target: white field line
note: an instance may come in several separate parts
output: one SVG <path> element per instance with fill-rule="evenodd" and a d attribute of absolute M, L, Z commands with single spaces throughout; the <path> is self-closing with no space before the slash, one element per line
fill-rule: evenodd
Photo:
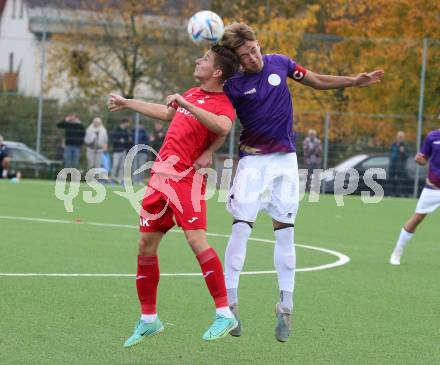
<path fill-rule="evenodd" d="M 42 218 L 24 217 L 0 215 L 0 219 L 9 220 L 27 221 L 43 223 L 62 224 L 74 224 L 94 226 L 104 227 L 138 229 L 139 226 L 96 222 L 79 222 L 67 220 L 46 219 Z M 349 257 L 336 251 L 320 247 L 300 244 L 295 244 L 295 246 L 322 252 L 332 255 L 337 257 L 337 261 L 313 267 L 303 268 L 297 268 L 295 272 L 307 272 L 316 271 L 333 268 L 347 264 L 350 260 Z M 33 277 L 37 276 L 50 277 L 135 277 L 135 274 L 127 274 L 87 273 L 0 273 L 0 276 L 11 277 Z M 255 275 L 276 274 L 275 270 L 267 271 L 247 271 L 240 273 L 244 275 Z M 200 272 L 196 273 L 161 273 L 160 276 L 201 276 Z M 274 240 L 250 237 L 249 240 L 254 241 L 274 244 Z M 207 232 L 207 236 L 229 238 L 229 235 L 216 233 Z M 184 233 L 180 230 L 171 230 L 172 233 Z"/>

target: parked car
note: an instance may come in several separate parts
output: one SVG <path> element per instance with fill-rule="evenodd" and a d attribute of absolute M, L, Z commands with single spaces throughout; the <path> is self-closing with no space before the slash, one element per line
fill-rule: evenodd
<path fill-rule="evenodd" d="M 333 168 L 325 172 L 323 181 L 321 186 L 322 192 L 329 193 L 333 193 L 335 188 L 335 183 L 336 175 L 340 176 L 345 173 L 344 188 L 350 187 L 354 189 L 353 194 L 359 194 L 363 191 L 372 192 L 372 189 L 365 182 L 364 175 L 370 168 L 381 169 L 386 172 L 386 179 L 379 179 L 373 175 L 374 181 L 382 186 L 386 195 L 412 196 L 414 191 L 414 181 L 416 174 L 416 164 L 413 156 L 408 157 L 405 167 L 406 177 L 401 180 L 401 186 L 397 193 L 395 187 L 393 188 L 390 177 L 390 154 L 357 154 L 345 160 Z M 419 195 L 424 186 L 428 171 L 427 166 L 419 166 L 419 173 L 418 193 Z M 356 170 L 359 175 L 359 179 L 353 174 L 351 175 L 348 173 L 350 169 Z"/>
<path fill-rule="evenodd" d="M 62 162 L 50 160 L 41 154 L 38 153 L 34 150 L 22 143 L 10 141 L 4 141 L 4 143 L 7 147 L 11 158 L 11 164 L 10 169 L 16 171 L 20 171 L 24 178 L 49 178 L 51 179 L 56 178 L 58 172 L 62 167 Z"/>

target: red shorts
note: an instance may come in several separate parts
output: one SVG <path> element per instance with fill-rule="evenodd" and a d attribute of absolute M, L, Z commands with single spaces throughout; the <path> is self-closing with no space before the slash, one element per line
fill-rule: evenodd
<path fill-rule="evenodd" d="M 145 196 L 142 202 L 143 209 L 140 213 L 140 232 L 166 232 L 175 225 L 173 218 L 174 216 L 178 226 L 185 230 L 194 230 L 201 229 L 206 230 L 206 204 L 204 197 L 206 186 L 206 179 L 200 175 L 188 176 L 178 181 L 173 181 L 172 179 L 162 180 L 156 178 L 157 174 L 153 174 L 147 187 Z"/>

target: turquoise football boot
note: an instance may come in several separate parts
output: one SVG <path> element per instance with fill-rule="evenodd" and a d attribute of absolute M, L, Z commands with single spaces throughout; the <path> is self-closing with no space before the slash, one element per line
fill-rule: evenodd
<path fill-rule="evenodd" d="M 137 323 L 133 335 L 129 338 L 128 338 L 124 344 L 124 348 L 128 348 L 138 344 L 144 340 L 148 337 L 152 337 L 158 334 L 164 330 L 164 327 L 158 317 L 153 323 L 147 323 L 140 319 Z"/>
<path fill-rule="evenodd" d="M 238 326 L 238 322 L 235 317 L 230 318 L 217 314 L 213 323 L 209 329 L 205 332 L 203 336 L 203 340 L 210 341 L 219 339 L 227 336 L 230 331 L 234 329 Z"/>

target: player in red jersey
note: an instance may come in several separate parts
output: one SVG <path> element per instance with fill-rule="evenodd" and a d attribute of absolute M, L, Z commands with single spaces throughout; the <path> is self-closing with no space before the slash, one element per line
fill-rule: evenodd
<path fill-rule="evenodd" d="M 229 131 L 235 118 L 235 113 L 232 105 L 223 91 L 223 82 L 238 70 L 239 61 L 233 52 L 221 46 L 214 46 L 201 58 L 197 59 L 194 75 L 200 82 L 200 86 L 186 91 L 183 95 L 175 94 L 167 97 L 167 105 L 154 104 L 138 100 L 127 99 L 111 93 L 108 104 L 110 111 L 117 111 L 128 108 L 152 118 L 171 122 L 164 143 L 152 168 L 151 176 L 143 202 L 140 223 L 141 237 L 139 243 L 136 283 L 139 300 L 141 304 L 141 317 L 136 326 L 134 333 L 125 343 L 124 347 L 131 347 L 148 337 L 160 333 L 164 328 L 156 314 L 156 293 L 160 275 L 157 254 L 158 247 L 164 234 L 174 226 L 173 215 L 178 224 L 183 230 L 188 243 L 194 252 L 201 267 L 203 275 L 216 307 L 216 315 L 214 323 L 203 335 L 203 340 L 213 340 L 226 336 L 238 323 L 229 309 L 228 305 L 222 265 L 214 249 L 209 246 L 206 236 L 206 206 L 203 197 L 205 182 L 195 170 L 194 165 L 203 165 L 212 158 L 212 152 L 220 146 L 224 137 Z"/>

